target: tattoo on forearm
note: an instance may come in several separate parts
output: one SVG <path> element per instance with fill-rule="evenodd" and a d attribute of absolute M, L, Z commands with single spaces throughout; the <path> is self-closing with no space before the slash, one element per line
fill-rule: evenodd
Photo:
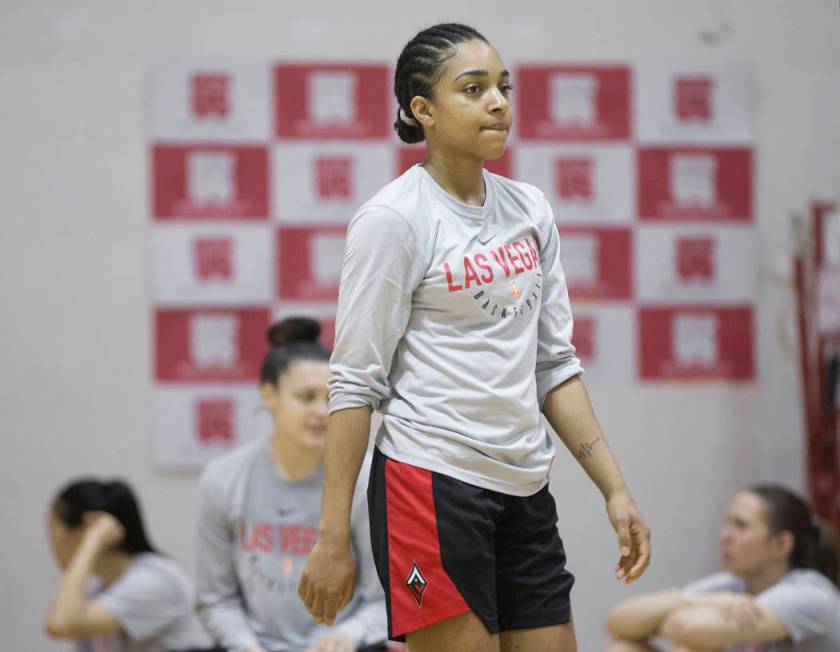
<path fill-rule="evenodd" d="M 600 437 L 598 437 L 591 442 L 585 443 L 581 443 L 579 446 L 579 451 L 577 457 L 581 460 L 591 457 L 593 448 L 600 440 Z"/>

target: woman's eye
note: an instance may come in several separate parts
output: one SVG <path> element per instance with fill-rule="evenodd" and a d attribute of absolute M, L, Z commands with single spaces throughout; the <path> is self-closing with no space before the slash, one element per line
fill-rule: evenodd
<path fill-rule="evenodd" d="M 465 87 L 464 92 L 470 95 L 472 95 L 476 94 L 479 89 L 477 85 L 472 85 Z"/>
<path fill-rule="evenodd" d="M 501 92 L 506 95 L 507 94 L 515 88 L 512 84 L 502 84 L 500 87 Z"/>

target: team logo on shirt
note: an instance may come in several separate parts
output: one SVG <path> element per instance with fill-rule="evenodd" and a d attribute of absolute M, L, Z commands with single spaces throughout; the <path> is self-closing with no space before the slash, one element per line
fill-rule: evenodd
<path fill-rule="evenodd" d="M 406 580 L 406 586 L 418 604 L 418 608 L 422 606 L 422 597 L 428 585 L 428 583 L 422 574 L 415 561 L 414 560 L 412 567 Z"/>
<path fill-rule="evenodd" d="M 516 283 L 516 281 L 511 281 L 510 284 L 511 288 L 512 296 L 515 299 L 519 297 L 520 293 L 519 289 Z"/>

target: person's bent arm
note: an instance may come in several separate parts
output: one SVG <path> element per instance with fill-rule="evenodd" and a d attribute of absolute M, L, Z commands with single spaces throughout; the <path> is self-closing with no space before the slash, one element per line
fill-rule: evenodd
<path fill-rule="evenodd" d="M 661 628 L 661 634 L 675 644 L 701 650 L 714 649 L 750 643 L 757 644 L 784 640 L 789 637 L 789 632 L 780 619 L 751 595 L 714 594 L 691 602 L 687 605 L 672 611 L 663 622 Z"/>
<path fill-rule="evenodd" d="M 621 557 L 616 567 L 618 578 L 630 583 L 639 578 L 650 562 L 650 533 L 638 510 L 598 423 L 586 389 L 579 376 L 574 376 L 548 392 L 543 405 L 543 412 L 554 430 L 604 496 L 609 517 L 618 536 Z"/>
<path fill-rule="evenodd" d="M 614 638 L 635 641 L 642 641 L 658 634 L 665 619 L 676 609 L 682 606 L 686 606 L 692 600 L 677 589 L 672 589 L 641 595 L 622 601 L 609 613 L 605 624 L 608 631 Z"/>
<path fill-rule="evenodd" d="M 113 633 L 121 630 L 121 623 L 112 613 L 93 600 L 89 600 L 86 594 L 87 583 L 92 574 L 97 558 L 107 549 L 119 541 L 124 534 L 122 527 L 110 514 L 91 514 L 92 522 L 87 525 L 84 536 L 61 579 L 45 624 L 46 633 L 52 637 L 76 639 Z"/>
<path fill-rule="evenodd" d="M 372 408 L 366 406 L 339 410 L 330 414 L 326 439 L 321 519 L 317 541 L 309 556 L 297 592 L 316 622 L 332 625 L 338 612 L 346 606 L 352 598 L 355 579 L 355 566 L 350 548 L 351 514 L 353 495 L 368 443 Z"/>

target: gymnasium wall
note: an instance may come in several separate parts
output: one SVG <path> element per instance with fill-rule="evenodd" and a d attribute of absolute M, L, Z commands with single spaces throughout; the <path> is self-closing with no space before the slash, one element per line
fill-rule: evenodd
<path fill-rule="evenodd" d="M 758 87 L 755 188 L 758 259 L 756 383 L 600 387 L 596 377 L 587 379 L 603 426 L 653 532 L 654 562 L 643 580 L 630 589 L 611 579 L 617 548 L 598 493 L 567 454 L 560 455 L 551 475 L 571 567 L 579 579 L 573 595 L 581 651 L 597 650 L 603 644 L 602 621 L 609 606 L 631 593 L 680 583 L 717 568 L 717 528 L 729 497 L 740 486 L 764 479 L 804 489 L 801 415 L 789 269 L 790 215 L 814 197 L 840 193 L 840 42 L 837 38 L 840 9 L 834 0 L 791 3 L 783 0 L 699 1 L 489 2 L 359 3 L 313 0 L 304 4 L 261 1 L 165 2 L 7 0 L 0 5 L 0 171 L 4 215 L 0 222 L 0 412 L 3 418 L 0 460 L 0 648 L 11 650 L 59 650 L 40 631 L 46 604 L 57 576 L 45 538 L 45 508 L 58 483 L 81 473 L 118 474 L 131 480 L 142 494 L 151 532 L 161 547 L 191 568 L 196 492 L 195 475 L 160 474 L 152 465 L 149 438 L 150 369 L 148 171 L 143 83 L 151 63 L 164 57 L 217 55 L 282 59 L 394 59 L 405 41 L 423 26 L 443 20 L 467 21 L 486 34 L 504 56 L 518 60 L 741 62 L 753 67 Z"/>

